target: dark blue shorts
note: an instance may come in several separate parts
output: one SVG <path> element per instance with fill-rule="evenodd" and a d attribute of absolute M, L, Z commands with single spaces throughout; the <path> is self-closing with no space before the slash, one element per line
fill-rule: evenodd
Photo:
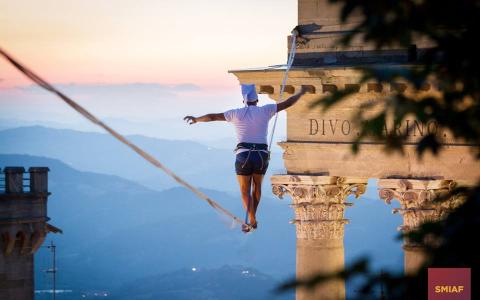
<path fill-rule="evenodd" d="M 268 153 L 261 151 L 246 151 L 240 153 L 236 155 L 235 167 L 237 175 L 245 175 L 260 174 L 264 175 L 266 173 L 268 166 Z"/>

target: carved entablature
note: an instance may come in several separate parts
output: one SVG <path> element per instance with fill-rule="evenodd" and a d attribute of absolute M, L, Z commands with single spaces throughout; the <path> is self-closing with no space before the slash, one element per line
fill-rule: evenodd
<path fill-rule="evenodd" d="M 365 96 L 369 99 L 373 99 L 379 96 L 386 96 L 390 94 L 399 92 L 411 96 L 416 94 L 427 95 L 439 95 L 441 91 L 437 81 L 433 77 L 430 81 L 419 88 L 405 80 L 401 80 L 389 83 L 374 81 L 363 82 L 362 72 L 353 66 L 344 66 L 314 67 L 298 66 L 289 70 L 288 75 L 288 79 L 283 92 L 283 100 L 299 92 L 303 86 L 307 88 L 307 93 L 303 98 L 310 98 L 314 101 L 323 96 L 328 95 L 334 92 L 344 90 L 349 90 Z M 255 84 L 257 93 L 267 95 L 272 99 L 279 101 L 281 92 L 283 76 L 285 72 L 285 64 L 266 67 L 234 70 L 230 70 L 229 73 L 233 73 L 238 79 L 241 84 Z M 394 65 L 390 64 L 383 67 L 393 71 L 405 69 L 406 65 Z M 359 103 L 354 101 L 352 104 Z"/>
<path fill-rule="evenodd" d="M 451 211 L 460 205 L 464 200 L 463 196 L 456 195 L 442 201 L 436 201 L 447 196 L 455 185 L 455 182 L 450 180 L 429 180 L 407 179 L 380 179 L 378 185 L 380 198 L 389 204 L 395 198 L 400 204 L 400 208 L 393 209 L 393 213 L 400 213 L 403 217 L 404 224 L 400 229 L 406 231 L 414 229 L 426 222 L 439 220 L 445 217 Z"/>
<path fill-rule="evenodd" d="M 297 239 L 343 239 L 344 233 L 344 224 L 348 223 L 348 220 L 344 219 L 344 213 L 345 207 L 352 204 L 346 202 L 346 198 L 352 194 L 357 197 L 365 192 L 367 180 L 360 178 L 349 178 L 330 176 L 285 175 L 274 175 L 271 179 L 273 193 L 281 199 L 286 194 L 291 196 L 293 200 L 292 206 L 295 213 L 295 219 L 291 222 L 296 224 Z"/>

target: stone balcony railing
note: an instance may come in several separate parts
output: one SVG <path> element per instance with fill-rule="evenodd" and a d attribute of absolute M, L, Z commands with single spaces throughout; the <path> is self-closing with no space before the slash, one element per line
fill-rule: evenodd
<path fill-rule="evenodd" d="M 5 167 L 4 170 L 0 169 L 0 195 L 7 194 L 11 195 L 29 193 L 39 194 L 39 193 L 48 195 L 48 173 L 49 169 L 46 167 L 30 167 L 27 174 L 23 167 Z"/>

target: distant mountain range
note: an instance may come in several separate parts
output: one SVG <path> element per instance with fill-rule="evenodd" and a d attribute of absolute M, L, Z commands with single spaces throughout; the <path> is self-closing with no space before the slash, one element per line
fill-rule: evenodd
<path fill-rule="evenodd" d="M 0 153 L 11 154 L 24 154 L 42 156 L 58 159 L 79 170 L 116 175 L 144 185 L 157 190 L 167 189 L 179 185 L 160 170 L 152 166 L 131 150 L 110 136 L 102 133 L 84 132 L 66 129 L 56 129 L 39 126 L 31 126 L 9 129 L 0 131 Z M 172 170 L 195 186 L 237 193 L 238 189 L 234 169 L 234 154 L 232 150 L 220 149 L 208 147 L 196 142 L 187 141 L 159 139 L 136 135 L 127 136 L 127 138 L 146 150 Z M 272 156 L 268 175 L 274 172 L 280 172 L 283 167 L 280 154 Z"/>
<path fill-rule="evenodd" d="M 159 192 L 116 176 L 77 171 L 57 160 L 23 155 L 0 155 L 0 167 L 16 165 L 28 166 L 46 166 L 50 167 L 49 180 L 49 190 L 53 193 L 49 198 L 48 209 L 52 224 L 64 230 L 64 235 L 49 235 L 48 240 L 53 239 L 58 247 L 59 287 L 76 290 L 110 290 L 135 279 L 174 271 L 180 268 L 215 268 L 231 264 L 253 267 L 277 278 L 294 275 L 295 269 L 295 238 L 294 227 L 287 223 L 292 214 L 286 203 L 266 197 L 262 201 L 259 210 L 260 229 L 253 235 L 243 235 L 238 227 L 230 230 L 231 221 L 224 220 L 204 202 L 195 197 L 190 191 L 182 188 L 174 188 Z M 243 212 L 240 200 L 222 192 L 205 190 L 210 196 L 242 218 Z M 40 271 L 47 269 L 50 263 L 50 255 L 47 249 L 42 249 L 37 257 L 37 284 L 48 286 L 50 280 Z"/>

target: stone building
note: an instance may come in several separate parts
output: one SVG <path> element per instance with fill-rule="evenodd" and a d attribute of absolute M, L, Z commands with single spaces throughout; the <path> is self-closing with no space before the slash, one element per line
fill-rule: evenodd
<path fill-rule="evenodd" d="M 4 175 L 0 180 L 0 200 L 0 300 L 25 300 L 34 299 L 34 254 L 42 244 L 48 232 L 61 232 L 61 230 L 47 223 L 49 219 L 47 215 L 48 183 L 48 167 L 31 167 L 28 171 L 29 176 L 25 176 L 25 169 L 21 167 L 6 167 L 2 170 Z"/>
<path fill-rule="evenodd" d="M 368 179 L 378 179 L 379 197 L 389 204 L 392 200 L 399 201 L 401 208 L 394 210 L 403 216 L 404 224 L 401 230 L 409 230 L 428 220 L 433 220 L 443 217 L 460 199 L 454 199 L 441 206 L 434 204 L 433 200 L 449 191 L 453 186 L 473 184 L 480 176 L 480 164 L 472 156 L 468 145 L 454 139 L 449 132 L 443 131 L 434 123 L 422 125 L 412 118 L 394 129 L 387 123 L 385 130 L 409 130 L 404 155 L 384 153 L 381 144 L 367 140 L 361 146 L 361 150 L 356 156 L 351 153 L 351 143 L 360 130 L 352 121 L 359 106 L 384 97 L 393 91 L 412 93 L 412 89 L 404 82 L 387 85 L 374 82 L 359 85 L 360 73 L 354 68 L 362 63 L 381 68 L 407 68 L 423 56 L 423 50 L 431 46 L 427 40 L 418 40 L 407 49 L 385 49 L 378 52 L 373 46 L 355 40 L 349 48 L 338 48 L 335 42 L 361 20 L 361 16 L 351 18 L 346 24 L 341 24 L 339 17 L 339 7 L 330 5 L 327 0 L 298 0 L 298 25 L 306 39 L 297 44 L 295 58 L 285 89 L 285 99 L 302 86 L 309 86 L 311 93 L 305 94 L 297 104 L 287 110 L 287 140 L 279 143 L 282 148 L 286 174 L 275 175 L 271 178 L 273 193 L 280 197 L 288 195 L 293 199 L 292 204 L 295 214 L 296 238 L 296 268 L 297 278 L 304 278 L 311 274 L 335 272 L 344 269 L 344 227 L 349 221 L 344 218 L 344 210 L 351 205 L 346 200 L 349 195 L 359 196 L 365 191 Z M 278 102 L 285 65 L 261 68 L 236 70 L 231 71 L 242 84 L 256 84 L 258 91 Z M 345 286 L 343 281 L 331 281 L 313 290 L 297 289 L 296 299 L 345 299 Z M 415 142 L 422 136 L 433 131 L 443 141 L 444 149 L 438 157 L 427 153 L 420 161 L 415 152 Z M 326 112 L 310 105 L 324 95 L 344 88 L 354 88 L 357 94 Z M 404 240 L 405 272 L 412 272 L 421 264 L 423 259 L 422 246 Z M 440 92 L 433 81 L 419 93 L 435 94 Z M 352 220 L 352 227 L 359 220 Z M 376 113 L 374 108 L 368 113 Z"/>

